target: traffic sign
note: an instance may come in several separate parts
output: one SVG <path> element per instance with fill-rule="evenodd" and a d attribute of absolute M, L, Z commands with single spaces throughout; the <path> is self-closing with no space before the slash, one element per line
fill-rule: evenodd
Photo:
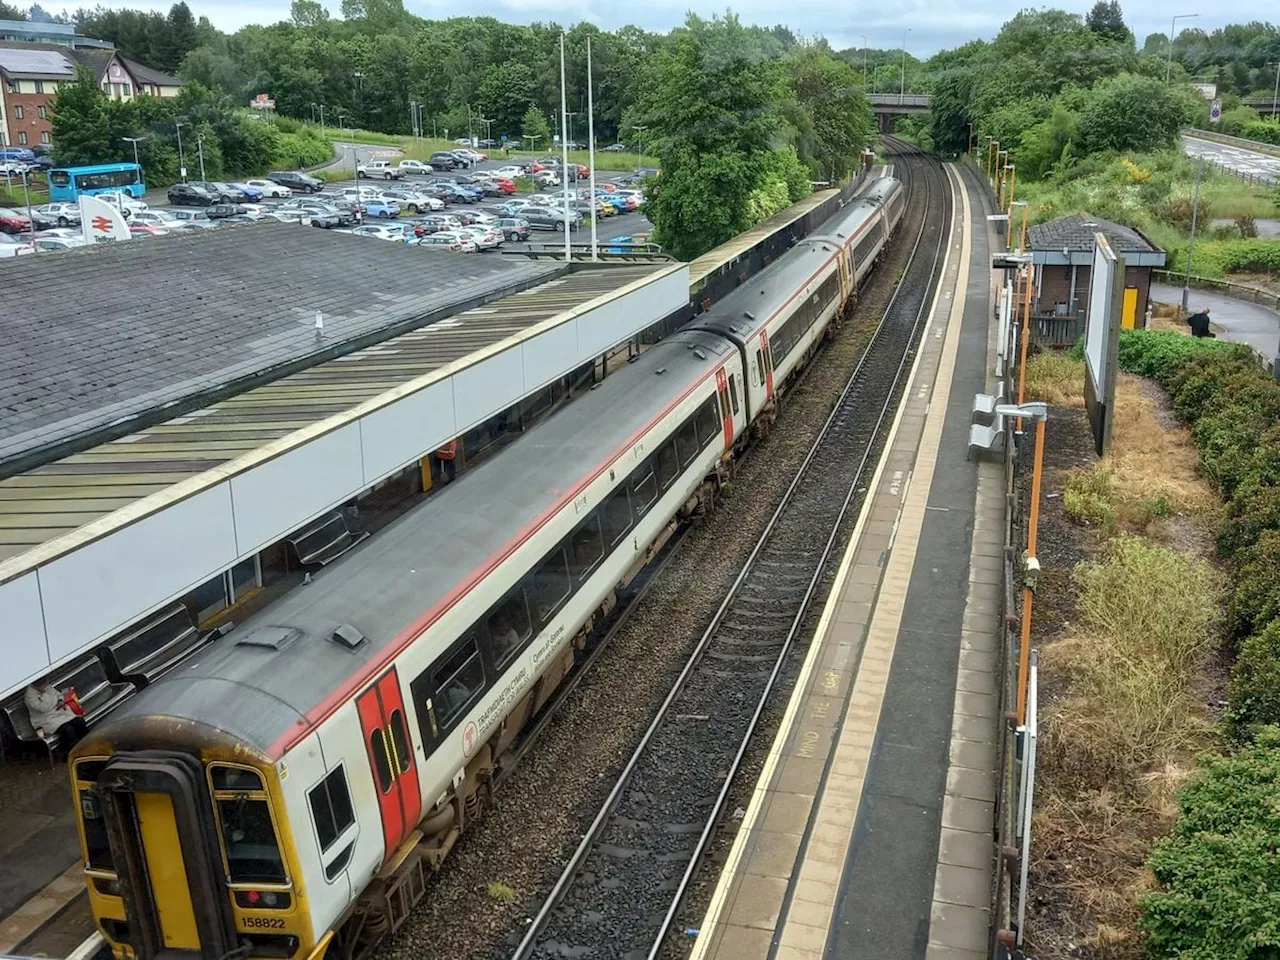
<path fill-rule="evenodd" d="M 1210 112 L 1210 121 L 1217 124 L 1220 120 L 1222 111 L 1222 101 L 1217 99 L 1212 101 Z"/>

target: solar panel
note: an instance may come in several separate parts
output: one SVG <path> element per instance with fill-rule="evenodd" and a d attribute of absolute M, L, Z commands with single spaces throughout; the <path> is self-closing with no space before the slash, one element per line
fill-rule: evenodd
<path fill-rule="evenodd" d="M 74 69 L 68 57 L 60 52 L 41 50 L 30 50 L 11 48 L 0 48 L 0 68 L 11 74 L 33 74 L 74 76 Z"/>

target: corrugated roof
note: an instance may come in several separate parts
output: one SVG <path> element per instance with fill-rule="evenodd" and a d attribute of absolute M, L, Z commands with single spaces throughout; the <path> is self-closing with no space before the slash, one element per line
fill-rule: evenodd
<path fill-rule="evenodd" d="M 690 263 L 690 286 L 696 288 L 699 282 L 724 264 L 732 261 L 755 245 L 806 214 L 839 191 L 830 189 L 816 191 L 807 197 L 777 214 L 760 222 L 756 226 L 708 252 Z"/>
<path fill-rule="evenodd" d="M 145 425 L 344 352 L 350 352 L 436 318 L 528 286 L 561 271 L 563 267 L 513 258 L 453 255 L 424 247 L 396 245 L 278 222 L 259 223 L 71 250 L 55 255 L 0 260 L 0 289 L 40 291 L 17 310 L 0 311 L 0 456 L 0 475 L 13 473 L 71 452 L 64 444 L 91 445 Z M 317 311 L 323 318 L 323 336 L 315 332 Z"/>
<path fill-rule="evenodd" d="M 582 269 L 345 356 L 315 366 L 177 418 L 0 482 L 0 561 L 12 557 L 140 499 L 360 403 L 514 335 L 548 319 L 669 266 L 665 264 Z M 471 261 L 491 259 L 483 255 L 460 256 L 410 248 L 448 258 L 455 274 Z M 360 238 L 349 238 L 354 244 L 384 252 L 396 246 Z"/>
<path fill-rule="evenodd" d="M 1029 239 L 1032 250 L 1060 251 L 1064 250 L 1091 251 L 1094 247 L 1094 235 L 1099 232 L 1105 234 L 1115 250 L 1122 252 L 1162 252 L 1136 230 L 1089 214 L 1075 213 L 1029 227 Z"/>

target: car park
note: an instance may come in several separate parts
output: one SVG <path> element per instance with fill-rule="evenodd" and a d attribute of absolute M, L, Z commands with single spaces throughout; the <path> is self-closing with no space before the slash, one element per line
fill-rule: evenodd
<path fill-rule="evenodd" d="M 503 217 L 494 221 L 493 226 L 502 231 L 505 239 L 512 242 L 527 240 L 531 234 L 530 222 L 522 217 Z"/>
<path fill-rule="evenodd" d="M 292 196 L 293 192 L 290 187 L 264 179 L 252 179 L 244 181 L 244 185 L 258 190 L 261 197 L 286 199 Z"/>
<path fill-rule="evenodd" d="M 348 225 L 355 222 L 355 216 L 349 208 L 336 206 L 316 199 L 296 198 L 280 205 L 277 210 L 281 212 L 297 212 L 305 220 L 310 220 L 313 226 L 336 227 Z"/>
<path fill-rule="evenodd" d="M 406 173 L 387 160 L 371 160 L 365 163 L 357 165 L 357 177 L 363 177 L 383 179 L 397 179 L 403 177 Z"/>
<path fill-rule="evenodd" d="M 559 232 L 564 232 L 567 220 L 570 230 L 579 229 L 582 224 L 582 216 L 575 211 L 571 211 L 567 216 L 562 209 L 530 204 L 519 215 L 528 222 L 533 229 L 553 230 Z"/>
<path fill-rule="evenodd" d="M 203 188 L 191 183 L 179 183 L 170 187 L 166 194 L 169 204 L 177 206 L 208 206 L 218 202 L 218 198 Z"/>
<path fill-rule="evenodd" d="M 21 241 L 4 233 L 0 233 L 0 258 L 8 258 L 33 253 L 35 249 L 30 242 Z"/>
<path fill-rule="evenodd" d="M 428 175 L 434 172 L 434 168 L 429 163 L 414 159 L 404 159 L 399 161 L 398 168 L 402 174 L 418 176 Z"/>
<path fill-rule="evenodd" d="M 254 186 L 246 182 L 240 181 L 232 181 L 228 183 L 242 193 L 246 201 L 251 202 L 257 202 L 264 198 L 264 191 L 260 188 Z"/>
<path fill-rule="evenodd" d="M 399 206 L 396 201 L 385 198 L 378 199 L 368 199 L 360 201 L 360 206 L 364 214 L 368 216 L 386 219 L 395 219 L 399 214 Z"/>
<path fill-rule="evenodd" d="M 326 183 L 318 179 L 299 172 L 291 171 L 274 171 L 264 176 L 267 180 L 288 187 L 295 192 L 302 193 L 321 193 Z"/>

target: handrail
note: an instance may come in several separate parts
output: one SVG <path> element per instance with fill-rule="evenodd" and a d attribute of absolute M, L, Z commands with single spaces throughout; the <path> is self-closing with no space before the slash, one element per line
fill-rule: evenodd
<path fill-rule="evenodd" d="M 1190 128 L 1184 133 L 1195 138 L 1219 142 L 1232 146 L 1236 146 L 1272 156 L 1280 157 L 1280 146 L 1262 141 L 1258 141 L 1205 130 L 1198 128 Z"/>

